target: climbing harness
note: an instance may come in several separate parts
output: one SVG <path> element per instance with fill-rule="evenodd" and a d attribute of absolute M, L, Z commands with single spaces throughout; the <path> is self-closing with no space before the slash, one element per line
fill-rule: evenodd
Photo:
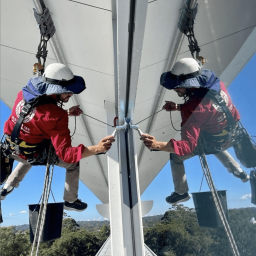
<path fill-rule="evenodd" d="M 37 60 L 38 58 L 38 63 L 35 64 L 33 70 L 35 75 L 36 72 L 40 77 L 42 75 L 44 71 L 45 63 L 48 52 L 47 47 L 47 43 L 52 36 L 53 36 L 56 30 L 52 19 L 49 10 L 46 8 L 44 9 L 43 14 L 39 15 L 33 7 L 35 18 L 39 26 L 41 36 L 40 38 L 40 42 L 38 46 L 38 50 L 36 56 Z"/>
<path fill-rule="evenodd" d="M 45 165 L 47 160 L 47 153 L 50 141 L 46 140 L 41 143 L 37 144 L 31 144 L 19 139 L 19 135 L 22 124 L 27 115 L 37 106 L 45 104 L 56 104 L 56 102 L 53 98 L 41 96 L 42 97 L 37 97 L 29 103 L 24 99 L 24 104 L 22 108 L 17 121 L 12 132 L 11 136 L 5 134 L 5 140 L 3 144 L 4 150 L 6 155 L 8 156 L 12 154 L 16 154 L 17 155 L 22 154 L 27 157 L 28 163 L 32 165 Z M 57 162 L 56 155 L 54 156 Z"/>

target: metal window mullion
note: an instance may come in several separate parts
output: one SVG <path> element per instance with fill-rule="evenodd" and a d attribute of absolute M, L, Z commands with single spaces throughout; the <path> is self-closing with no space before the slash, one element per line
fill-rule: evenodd
<path fill-rule="evenodd" d="M 117 29 L 116 33 L 117 37 L 117 57 L 116 61 L 117 65 L 117 70 L 118 92 L 118 117 L 119 125 L 123 125 L 124 123 L 126 101 L 127 85 L 127 74 L 128 52 L 128 41 L 129 37 L 128 30 L 129 17 L 130 1 L 124 0 L 116 0 L 116 7 L 117 15 L 116 13 L 117 23 Z"/>
<path fill-rule="evenodd" d="M 123 166 L 119 159 L 120 141 L 118 136 L 116 136 L 116 141 L 108 152 L 107 154 L 108 170 L 109 198 L 109 215 L 110 219 L 111 239 L 111 250 L 112 255 L 116 255 L 125 256 L 125 246 L 127 246 L 127 243 L 124 238 L 123 234 L 126 232 L 130 233 L 128 236 L 131 237 L 131 233 L 129 230 L 129 224 L 127 228 L 126 222 L 128 221 L 124 221 L 124 217 L 128 214 L 124 212 L 127 211 L 129 215 L 129 209 L 125 209 L 123 206 L 123 194 L 122 190 L 123 186 L 123 169 L 120 170 L 120 166 Z M 107 119 L 106 121 L 108 122 L 113 119 L 116 115 L 116 111 L 115 104 L 110 102 L 105 101 L 105 107 Z M 114 128 L 107 126 L 107 133 L 112 134 Z"/>
<path fill-rule="evenodd" d="M 118 140 L 119 146 L 119 161 L 121 176 L 122 176 L 121 185 L 120 183 L 122 194 L 121 193 L 122 200 L 122 204 L 123 224 L 123 228 L 124 228 L 123 232 L 124 242 L 126 253 L 127 256 L 130 255 L 136 255 L 135 252 L 135 245 L 133 228 L 132 221 L 132 215 L 131 204 L 132 200 L 131 195 L 130 177 L 129 172 L 129 165 L 128 160 L 129 162 L 127 151 L 127 143 L 125 131 L 121 130 L 118 135 L 119 141 Z"/>
<path fill-rule="evenodd" d="M 133 129 L 129 129 L 127 133 L 128 154 L 129 172 L 130 185 L 131 213 L 131 219 L 134 243 L 134 246 L 136 254 L 134 255 L 142 256 L 146 255 L 145 254 L 144 240 L 143 227 L 142 219 L 141 204 L 140 193 L 139 176 L 137 162 L 137 156 L 135 146 L 134 135 L 134 131 Z"/>
<path fill-rule="evenodd" d="M 141 0 L 139 1 L 137 0 L 135 6 L 135 11 L 133 17 L 134 18 L 133 27 L 131 27 L 133 35 L 132 45 L 131 52 L 131 62 L 130 71 L 129 96 L 129 100 L 127 104 L 127 117 L 131 118 L 132 121 L 133 119 L 134 111 L 136 99 L 139 75 L 141 60 L 143 44 L 145 30 L 147 13 L 148 4 L 148 0 Z"/>

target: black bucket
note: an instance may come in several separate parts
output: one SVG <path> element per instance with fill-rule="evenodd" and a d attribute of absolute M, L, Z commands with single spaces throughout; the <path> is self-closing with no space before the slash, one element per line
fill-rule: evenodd
<path fill-rule="evenodd" d="M 45 218 L 45 222 L 41 237 L 40 242 L 45 242 L 53 240 L 61 237 L 62 222 L 63 216 L 63 203 L 48 203 Z M 34 237 L 36 230 L 37 221 L 40 208 L 40 204 L 32 204 L 34 205 L 29 205 L 29 215 L 30 237 L 30 242 L 33 243 Z"/>
<path fill-rule="evenodd" d="M 0 202 L 0 223 L 4 222 L 3 221 L 2 215 L 1 204 L 1 199 Z"/>
<path fill-rule="evenodd" d="M 192 193 L 194 203 L 198 221 L 199 225 L 199 226 L 203 227 L 214 228 L 223 227 L 223 225 L 213 199 L 212 192 L 200 192 L 196 193 Z M 222 190 L 224 191 L 217 191 L 226 217 L 228 220 L 228 213 L 226 195 L 226 190 Z"/>
<path fill-rule="evenodd" d="M 251 193 L 252 197 L 251 198 L 251 203 L 256 205 L 256 171 L 252 170 L 250 173 L 250 179 L 251 189 Z"/>

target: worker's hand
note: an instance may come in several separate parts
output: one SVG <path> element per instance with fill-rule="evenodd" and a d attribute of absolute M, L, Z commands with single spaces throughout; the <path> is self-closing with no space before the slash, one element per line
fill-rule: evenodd
<path fill-rule="evenodd" d="M 165 109 L 167 111 L 173 111 L 178 110 L 178 104 L 175 103 L 171 101 L 164 101 L 166 102 L 164 106 L 163 105 L 163 109 Z"/>
<path fill-rule="evenodd" d="M 145 146 L 149 148 L 150 150 L 154 150 L 152 149 L 159 151 L 174 152 L 173 145 L 172 147 L 171 143 L 158 141 L 155 139 L 155 137 L 148 134 L 142 134 L 140 140 L 144 141 Z"/>
<path fill-rule="evenodd" d="M 110 135 L 111 136 L 107 136 L 100 141 L 97 146 L 98 147 L 97 149 L 98 153 L 100 153 L 108 151 L 111 147 L 113 142 L 115 141 L 114 136 Z"/>
<path fill-rule="evenodd" d="M 70 116 L 78 116 L 82 113 L 84 112 L 80 109 L 80 105 L 77 105 L 72 107 L 67 111 L 69 117 Z"/>
<path fill-rule="evenodd" d="M 150 150 L 154 149 L 158 149 L 158 143 L 154 136 L 152 136 L 148 134 L 144 134 L 146 133 L 142 134 L 140 140 L 142 140 L 143 141 L 145 146 L 149 148 Z"/>

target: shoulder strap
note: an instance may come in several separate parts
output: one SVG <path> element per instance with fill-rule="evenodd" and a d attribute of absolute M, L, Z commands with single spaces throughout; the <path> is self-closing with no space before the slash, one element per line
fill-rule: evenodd
<path fill-rule="evenodd" d="M 209 93 L 210 97 L 222 108 L 226 116 L 227 120 L 228 126 L 232 127 L 235 123 L 235 121 L 231 113 L 231 112 L 227 106 L 223 98 L 220 93 L 221 92 L 214 92 L 210 90 Z"/>
<path fill-rule="evenodd" d="M 16 144 L 18 144 L 19 139 L 19 135 L 22 123 L 23 123 L 24 119 L 28 113 L 30 113 L 33 108 L 39 105 L 48 104 L 52 103 L 56 105 L 56 101 L 52 98 L 48 97 L 38 97 L 37 100 L 31 103 L 27 103 L 25 100 L 25 104 L 22 109 L 20 113 L 20 115 L 15 125 L 11 135 L 11 141 L 15 143 Z"/>
<path fill-rule="evenodd" d="M 26 103 L 23 107 L 20 113 L 20 115 L 15 125 L 11 135 L 11 141 L 15 143 L 16 144 L 18 143 L 20 130 L 25 117 L 25 116 L 31 111 L 32 107 L 33 106 L 28 103 Z"/>

